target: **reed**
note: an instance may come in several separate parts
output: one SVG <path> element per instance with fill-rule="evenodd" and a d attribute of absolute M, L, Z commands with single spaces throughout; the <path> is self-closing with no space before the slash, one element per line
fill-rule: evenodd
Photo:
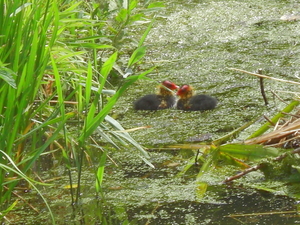
<path fill-rule="evenodd" d="M 0 12 L 2 16 L 0 20 L 0 91 L 0 151 L 4 157 L 0 157 L 0 203 L 2 212 L 11 211 L 18 202 L 10 203 L 12 192 L 21 179 L 26 179 L 29 185 L 34 185 L 31 172 L 42 154 L 47 154 L 53 157 L 61 158 L 69 172 L 70 186 L 76 179 L 77 185 L 76 192 L 71 188 L 71 200 L 74 207 L 74 216 L 79 211 L 75 208 L 80 200 L 81 174 L 88 148 L 92 147 L 102 149 L 103 155 L 95 167 L 96 190 L 100 192 L 105 165 L 107 149 L 92 142 L 91 138 L 96 131 L 109 143 L 118 148 L 130 145 L 134 146 L 143 160 L 151 166 L 147 160 L 148 154 L 127 132 L 113 133 L 117 131 L 125 131 L 118 122 L 109 116 L 109 112 L 123 94 L 126 89 L 136 81 L 143 78 L 154 69 L 150 69 L 135 75 L 135 66 L 140 63 L 147 51 L 143 44 L 152 26 L 155 11 L 161 4 L 150 4 L 146 1 L 143 6 L 138 0 L 114 1 L 113 8 L 109 8 L 109 0 L 99 3 L 91 1 L 35 0 L 19 0 L 15 1 L 5 0 L 0 0 Z M 139 39 L 133 40 L 126 38 L 139 22 L 147 23 Z M 118 88 L 113 87 L 107 80 L 113 70 L 118 71 L 119 83 Z M 128 54 L 128 61 L 125 65 L 126 71 L 119 69 L 122 61 L 121 56 Z M 70 170 L 75 167 L 78 172 L 77 177 L 72 177 Z M 104 125 L 109 127 L 109 132 L 103 129 Z M 55 220 L 51 213 L 53 225 Z"/>

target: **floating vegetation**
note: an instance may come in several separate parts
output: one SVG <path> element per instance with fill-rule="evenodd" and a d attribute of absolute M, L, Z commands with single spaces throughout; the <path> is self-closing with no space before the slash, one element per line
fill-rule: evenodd
<path fill-rule="evenodd" d="M 199 172 L 196 177 L 196 182 L 197 186 L 195 193 L 200 199 L 204 198 L 208 187 L 209 179 L 206 175 L 215 176 L 211 174 L 219 173 L 219 178 L 214 178 L 215 182 L 226 183 L 231 183 L 255 171 L 261 171 L 267 180 L 280 180 L 283 184 L 290 180 L 289 185 L 297 185 L 300 180 L 300 174 L 298 170 L 300 147 L 299 149 L 300 131 L 299 109 L 295 114 L 290 113 L 300 104 L 299 100 L 294 100 L 280 112 L 271 119 L 264 117 L 267 121 L 259 129 L 249 136 L 249 138 L 241 142 L 230 142 L 248 127 L 253 124 L 256 120 L 250 122 L 223 137 L 208 144 L 190 144 L 174 145 L 169 147 L 174 147 L 188 149 L 197 149 L 197 153 L 177 176 L 181 177 L 187 173 L 195 164 L 200 166 Z M 257 177 L 253 176 L 251 179 L 247 178 L 247 184 L 242 181 L 237 183 L 261 190 L 267 190 L 273 192 L 279 191 L 276 186 L 272 188 L 268 187 L 269 183 L 262 180 L 257 183 Z M 227 170 L 219 170 L 230 165 L 243 170 L 226 178 L 225 177 L 229 175 Z M 243 70 L 235 69 L 233 70 L 265 78 L 272 79 L 274 78 L 259 74 L 251 73 Z M 299 195 L 285 189 L 285 195 L 297 197 Z M 295 84 L 299 85 L 299 83 L 280 79 L 273 79 L 277 81 Z M 273 130 L 266 134 L 264 133 L 273 128 Z M 282 186 L 279 187 L 282 191 Z"/>

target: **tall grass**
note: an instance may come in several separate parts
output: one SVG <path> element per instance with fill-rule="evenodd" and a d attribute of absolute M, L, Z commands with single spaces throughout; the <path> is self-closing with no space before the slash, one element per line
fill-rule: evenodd
<path fill-rule="evenodd" d="M 113 133 L 112 139 L 102 128 L 106 122 L 113 130 L 123 130 L 122 126 L 115 120 L 109 117 L 109 112 L 129 86 L 152 71 L 152 68 L 140 74 L 135 74 L 135 65 L 140 62 L 146 52 L 143 44 L 146 37 L 151 28 L 155 9 L 162 5 L 145 3 L 142 10 L 138 10 L 141 4 L 138 0 L 93 2 L 53 0 L 19 0 L 15 1 L 5 0 L 0 0 L 0 12 L 2 16 L 0 20 L 0 131 L 0 150 L 6 157 L 0 157 L 0 203 L 3 211 L 9 207 L 12 192 L 20 179 L 27 179 L 29 184 L 33 184 L 32 180 L 28 177 L 33 166 L 42 154 L 50 150 L 59 152 L 69 172 L 70 186 L 76 181 L 76 192 L 71 188 L 71 195 L 72 203 L 78 203 L 80 199 L 81 172 L 85 161 L 86 149 L 91 145 L 90 138 L 96 130 L 104 139 L 119 149 L 121 139 L 136 147 L 141 158 L 151 166 L 147 159 L 148 155 L 140 145 L 126 133 Z M 104 153 L 95 171 L 96 189 L 100 193 L 106 158 L 106 151 L 105 146 L 98 146 Z M 139 40 L 131 40 L 127 38 L 130 26 L 134 26 L 138 22 L 149 23 Z M 108 78 L 113 70 L 118 71 L 119 75 L 119 84 L 117 90 L 107 82 Z M 120 57 L 129 53 L 127 64 L 120 66 Z M 74 165 L 78 172 L 78 176 L 73 178 L 70 171 Z M 67 122 L 71 119 L 76 122 L 72 126 Z M 107 93 L 111 95 L 106 102 Z M 125 66 L 126 70 L 122 71 L 121 66 Z M 75 125 L 76 131 L 70 132 Z M 6 175 L 9 170 L 11 175 Z"/>
<path fill-rule="evenodd" d="M 38 114 L 42 115 L 42 108 L 35 104 L 49 61 L 50 53 L 57 37 L 56 32 L 58 25 L 57 15 L 58 9 L 55 0 L 50 5 L 50 1 L 39 2 L 17 1 L 13 1 L 1 0 L 1 11 L 2 19 L 0 23 L 0 58 L 2 79 L 0 81 L 1 94 L 0 99 L 0 150 L 4 151 L 8 156 L 12 158 L 19 168 L 26 173 L 36 159 L 49 145 L 51 141 L 49 140 L 41 142 L 42 137 L 41 133 L 45 132 L 47 126 L 58 123 L 63 124 L 65 119 L 61 117 L 56 117 L 55 114 L 47 118 L 47 123 L 40 118 L 36 118 Z M 2 185 L 0 187 L 0 201 L 1 205 L 10 198 L 11 191 L 16 184 L 16 182 L 8 184 L 8 191 L 4 190 Z M 5 171 L 1 171 L 0 180 L 1 184 L 5 184 L 4 175 Z M 60 130 L 57 130 L 50 138 L 55 139 Z M 27 156 L 23 153 L 26 151 L 34 153 Z M 0 163 L 6 163 L 1 156 Z M 48 31 L 52 31 L 51 37 Z"/>

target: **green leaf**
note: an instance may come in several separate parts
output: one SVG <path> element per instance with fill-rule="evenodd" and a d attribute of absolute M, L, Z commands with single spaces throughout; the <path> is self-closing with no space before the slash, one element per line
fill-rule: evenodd
<path fill-rule="evenodd" d="M 156 2 L 149 4 L 148 8 L 147 6 L 148 9 L 153 8 L 161 7 L 165 7 L 164 3 L 160 2 Z"/>
<path fill-rule="evenodd" d="M 196 195 L 198 200 L 204 199 L 203 198 L 206 192 L 208 185 L 206 182 L 202 182 L 198 181 L 196 183 L 197 187 L 196 185 Z"/>
<path fill-rule="evenodd" d="M 138 48 L 139 46 L 140 48 L 143 44 L 150 31 L 155 20 L 154 18 L 149 25 L 146 30 L 143 34 L 139 42 Z"/>
<path fill-rule="evenodd" d="M 204 174 L 205 173 L 212 169 L 216 163 L 218 158 L 219 153 L 220 149 L 213 146 L 211 146 L 209 154 L 206 158 L 206 159 L 199 171 L 198 175 L 197 176 L 197 182 L 201 181 L 201 179 Z"/>
<path fill-rule="evenodd" d="M 88 65 L 87 74 L 85 86 L 86 86 L 85 99 L 85 107 L 88 107 L 88 105 L 90 101 L 91 96 L 92 78 L 93 73 L 92 70 L 92 65 L 90 61 L 89 60 Z"/>
<path fill-rule="evenodd" d="M 6 215 L 7 214 L 11 211 L 12 211 L 14 207 L 15 207 L 19 200 L 18 199 L 16 200 L 6 209 L 2 211 L 1 210 L 0 216 L 1 221 Z"/>
<path fill-rule="evenodd" d="M 108 115 L 105 118 L 106 121 L 108 122 L 119 131 L 124 131 L 124 132 L 115 132 L 115 134 L 121 137 L 126 140 L 131 144 L 137 148 L 141 152 L 142 152 L 145 157 L 149 158 L 149 157 L 148 153 L 144 150 L 144 148 L 133 139 L 127 131 L 126 133 L 125 130 L 118 121 L 117 121 Z"/>
<path fill-rule="evenodd" d="M 16 85 L 15 78 L 16 80 L 16 73 L 10 69 L 5 67 L 1 67 L 3 68 L 0 68 L 0 78 L 1 78 L 6 82 L 12 87 L 15 89 L 17 88 Z"/>
<path fill-rule="evenodd" d="M 144 77 L 144 76 L 151 72 L 155 68 L 151 68 L 151 69 L 139 75 L 130 76 L 124 80 L 124 83 L 119 89 L 114 96 L 112 96 L 99 113 L 94 118 L 90 117 L 87 122 L 86 127 L 81 135 L 79 139 L 81 143 L 82 142 L 93 133 L 105 118 L 115 104 L 119 98 L 125 91 L 129 86 L 133 84 L 136 80 L 145 78 Z M 88 118 L 90 113 L 89 111 Z"/>
<path fill-rule="evenodd" d="M 255 145 L 235 144 L 228 144 L 224 145 L 219 147 L 219 148 L 221 152 L 228 154 L 234 157 L 245 160 L 258 160 L 267 157 L 271 157 L 278 156 L 279 154 L 279 150 L 275 148 L 267 147 L 260 145 Z"/>
<path fill-rule="evenodd" d="M 120 142 L 116 143 L 112 140 L 110 136 L 104 131 L 108 129 L 101 129 L 103 128 L 99 127 L 104 125 L 100 124 L 100 126 L 98 126 L 97 131 L 98 133 L 104 141 L 110 144 L 115 148 L 119 150 L 120 150 L 120 146 L 119 148 L 118 144 L 124 144 Z"/>
<path fill-rule="evenodd" d="M 138 14 L 131 16 L 129 19 L 128 24 L 132 24 L 137 21 L 141 21 L 144 16 L 144 14 Z"/>
<path fill-rule="evenodd" d="M 99 168 L 98 166 L 97 174 L 96 179 L 97 177 L 96 184 L 96 189 L 98 193 L 101 189 L 102 181 L 103 181 L 104 173 L 105 165 L 107 156 L 105 152 L 104 152 L 100 159 Z"/>
<path fill-rule="evenodd" d="M 140 46 L 142 47 L 137 48 L 133 53 L 130 58 L 128 64 L 128 68 L 130 67 L 137 62 L 142 58 L 144 57 L 146 51 L 146 47 L 144 46 Z"/>
<path fill-rule="evenodd" d="M 69 42 L 68 45 L 74 47 L 80 47 L 94 49 L 110 49 L 114 48 L 114 47 L 110 45 L 106 45 L 93 43 L 86 43 L 84 42 L 80 43 L 74 42 Z"/>
<path fill-rule="evenodd" d="M 134 7 L 135 9 L 138 3 L 138 0 L 131 0 L 130 3 L 129 9 L 130 11 L 134 9 Z"/>
<path fill-rule="evenodd" d="M 123 10 L 122 8 L 116 17 L 116 21 L 117 21 L 121 23 L 126 21 L 128 13 L 128 10 L 123 8 Z"/>
<path fill-rule="evenodd" d="M 117 60 L 118 52 L 116 52 L 110 56 L 105 62 L 102 66 L 101 69 L 100 73 L 102 77 L 101 76 L 99 91 L 98 93 L 102 92 L 102 90 L 104 87 L 105 83 L 107 79 L 107 77 L 112 69 L 114 64 L 115 64 L 116 60 Z"/>
<path fill-rule="evenodd" d="M 277 114 L 270 120 L 272 122 L 267 122 L 263 125 L 256 131 L 247 138 L 248 139 L 254 138 L 259 136 L 265 133 L 272 125 L 271 123 L 276 124 L 279 119 L 284 116 L 288 113 L 292 111 L 295 107 L 297 107 L 300 103 L 298 100 L 294 100 L 286 107 Z"/>
<path fill-rule="evenodd" d="M 27 7 L 33 4 L 31 3 L 26 3 L 22 5 L 15 10 L 16 11 L 9 16 L 12 17 L 16 15 L 26 8 Z"/>
<path fill-rule="evenodd" d="M 5 170 L 10 171 L 15 174 L 21 177 L 22 178 L 32 186 L 37 192 L 41 198 L 42 198 L 48 209 L 52 220 L 52 224 L 55 224 L 55 221 L 54 216 L 50 207 L 47 201 L 41 192 L 34 184 L 34 183 L 41 184 L 43 183 L 37 182 L 26 176 L 17 166 L 9 156 L 4 151 L 0 150 L 0 154 L 1 152 L 3 155 L 2 157 L 6 158 L 10 163 L 8 163 L 4 164 L 0 163 L 0 168 L 4 169 Z M 11 166 L 8 166 L 9 165 Z"/>

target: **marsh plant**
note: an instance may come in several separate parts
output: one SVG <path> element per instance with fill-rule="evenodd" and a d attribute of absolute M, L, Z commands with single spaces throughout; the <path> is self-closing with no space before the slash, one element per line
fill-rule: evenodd
<path fill-rule="evenodd" d="M 35 181 L 34 174 L 40 173 L 36 166 L 43 154 L 55 159 L 64 164 L 69 173 L 71 195 L 70 200 L 74 208 L 74 216 L 78 212 L 77 207 L 80 197 L 81 172 L 88 155 L 87 149 L 94 148 L 100 149 L 102 155 L 99 162 L 95 162 L 95 170 L 96 190 L 100 192 L 107 154 L 106 147 L 92 141 L 91 137 L 97 132 L 105 142 L 117 149 L 133 146 L 138 150 L 137 154 L 147 163 L 147 154 L 141 146 L 126 132 L 114 132 L 124 129 L 116 120 L 109 116 L 110 111 L 127 88 L 136 81 L 145 77 L 153 68 L 137 71 L 136 66 L 141 63 L 146 51 L 144 42 L 153 23 L 156 11 L 161 8 L 162 4 L 136 0 L 89 1 L 39 0 L 19 0 L 15 1 L 1 0 L 0 8 L 2 17 L 0 21 L 0 87 L 1 91 L 0 100 L 0 200 L 2 215 L 2 219 L 19 204 L 18 201 L 10 202 L 14 190 L 20 182 L 26 180 L 29 188 L 48 184 Z M 110 84 L 108 80 L 112 74 L 119 77 L 117 85 Z M 71 168 L 77 170 L 76 177 L 71 177 Z M 51 214 L 53 224 L 56 216 Z"/>

